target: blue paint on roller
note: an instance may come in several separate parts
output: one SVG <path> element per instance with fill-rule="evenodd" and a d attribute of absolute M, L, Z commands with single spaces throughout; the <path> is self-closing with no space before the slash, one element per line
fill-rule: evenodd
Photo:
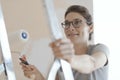
<path fill-rule="evenodd" d="M 28 37 L 26 32 L 22 32 L 21 36 L 22 36 L 23 39 L 27 39 L 27 37 Z"/>

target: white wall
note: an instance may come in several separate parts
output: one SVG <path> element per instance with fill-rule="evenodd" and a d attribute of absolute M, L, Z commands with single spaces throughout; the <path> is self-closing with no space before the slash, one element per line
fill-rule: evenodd
<path fill-rule="evenodd" d="M 119 0 L 94 0 L 94 18 L 95 28 L 94 26 L 95 30 L 95 42 L 98 43 L 98 42 L 106 44 L 109 48 L 110 49 L 109 64 L 110 64 L 109 67 L 109 80 L 120 80 L 120 62 L 119 64 L 120 58 L 120 47 L 119 49 L 120 41 L 120 35 L 119 37 L 120 31 L 120 8 L 119 10 L 120 5 L 119 2 L 120 4 Z"/>

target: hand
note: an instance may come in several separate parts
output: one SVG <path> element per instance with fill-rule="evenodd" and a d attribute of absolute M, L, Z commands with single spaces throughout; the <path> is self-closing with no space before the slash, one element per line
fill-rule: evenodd
<path fill-rule="evenodd" d="M 68 60 L 68 58 L 67 56 L 69 56 L 74 55 L 75 51 L 74 53 L 74 47 L 72 42 L 68 39 L 60 39 L 55 41 L 51 43 L 50 44 L 50 45 L 53 51 L 55 57 L 60 58 L 66 59 L 65 58 L 66 56 Z"/>
<path fill-rule="evenodd" d="M 25 76 L 33 80 L 45 80 L 43 76 L 42 75 L 34 65 L 26 65 L 22 63 L 19 64 L 21 65 Z"/>

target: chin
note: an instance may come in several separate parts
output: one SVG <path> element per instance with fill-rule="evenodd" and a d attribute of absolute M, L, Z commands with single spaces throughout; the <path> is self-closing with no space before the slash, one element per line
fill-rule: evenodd
<path fill-rule="evenodd" d="M 70 39 L 72 43 L 78 43 L 78 39 L 74 38 L 68 38 Z"/>
<path fill-rule="evenodd" d="M 77 44 L 84 43 L 84 41 L 80 39 L 76 38 L 77 39 L 73 38 L 71 39 L 70 39 L 72 43 Z"/>

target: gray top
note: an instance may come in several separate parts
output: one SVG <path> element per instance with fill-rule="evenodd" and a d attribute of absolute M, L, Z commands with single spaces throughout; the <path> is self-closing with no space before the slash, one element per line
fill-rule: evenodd
<path fill-rule="evenodd" d="M 105 65 L 101 68 L 98 69 L 89 74 L 83 74 L 77 71 L 73 70 L 74 79 L 77 80 L 108 80 L 108 60 Z M 90 45 L 89 49 L 87 54 L 89 55 L 93 55 L 91 54 L 98 51 L 102 51 L 104 54 L 105 52 L 105 54 L 108 59 L 109 51 L 108 49 L 105 45 L 101 44 L 97 44 L 95 45 Z M 60 80 L 64 80 L 64 77 L 61 71 L 58 72 L 58 73 Z"/>

